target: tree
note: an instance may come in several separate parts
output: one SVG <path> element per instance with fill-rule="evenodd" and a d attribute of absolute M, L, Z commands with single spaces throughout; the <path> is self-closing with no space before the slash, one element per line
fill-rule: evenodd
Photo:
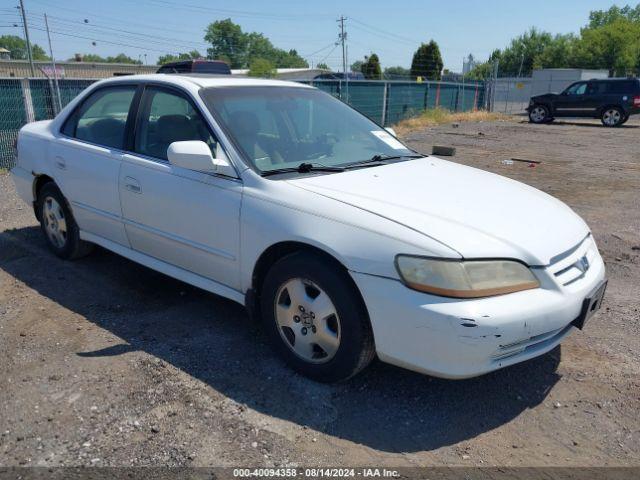
<path fill-rule="evenodd" d="M 213 22 L 207 28 L 204 39 L 212 45 L 207 51 L 209 58 L 225 60 L 233 68 L 249 68 L 255 59 L 265 59 L 277 67 L 286 68 L 308 68 L 308 63 L 294 50 L 286 51 L 274 46 L 270 40 L 261 33 L 254 32 L 244 33 L 240 26 L 234 23 L 229 19 Z"/>
<path fill-rule="evenodd" d="M 18 36 L 12 35 L 4 35 L 0 37 L 0 47 L 9 50 L 11 59 L 18 60 L 24 60 L 28 59 L 26 43 L 23 39 Z M 32 43 L 31 48 L 32 56 L 33 60 L 49 60 L 49 58 L 46 54 L 43 48 L 36 44 Z"/>
<path fill-rule="evenodd" d="M 316 65 L 317 70 L 318 69 L 327 70 L 331 70 L 329 66 L 325 63 L 322 63 L 322 62 Z"/>
<path fill-rule="evenodd" d="M 532 27 L 529 31 L 511 41 L 510 45 L 501 52 L 499 59 L 499 71 L 502 76 L 527 76 L 531 75 L 536 57 L 542 54 L 542 52 L 552 44 L 553 38 L 551 34 L 547 32 L 542 32 Z"/>
<path fill-rule="evenodd" d="M 624 18 L 620 18 L 603 26 L 595 28 L 587 28 L 582 30 L 580 39 L 576 45 L 576 64 L 583 68 L 607 69 L 612 76 L 623 76 L 634 73 L 638 73 L 640 69 L 640 22 L 634 22 Z"/>
<path fill-rule="evenodd" d="M 640 22 L 640 3 L 634 7 L 627 5 L 621 8 L 615 5 L 607 10 L 603 10 L 591 11 L 589 17 L 589 23 L 588 28 L 599 28 L 619 20 L 624 19 L 634 22 Z"/>
<path fill-rule="evenodd" d="M 414 54 L 411 67 L 411 77 L 424 77 L 430 80 L 440 80 L 443 67 L 443 61 L 438 44 L 433 39 L 427 44 L 421 44 L 421 45 Z"/>
<path fill-rule="evenodd" d="M 92 63 L 106 63 L 106 58 L 96 54 L 82 54 L 82 60 L 83 62 Z M 68 59 L 68 61 L 76 61 L 76 57 Z"/>
<path fill-rule="evenodd" d="M 396 66 L 392 67 L 388 67 L 384 69 L 384 78 L 391 79 L 407 79 L 411 77 L 411 73 L 410 70 L 400 66 Z"/>
<path fill-rule="evenodd" d="M 123 53 L 121 53 L 115 56 L 110 56 L 106 58 L 106 62 L 109 63 L 134 64 L 136 65 L 140 65 L 143 63 L 139 60 L 137 60 L 130 57 Z"/>
<path fill-rule="evenodd" d="M 561 68 L 574 67 L 577 65 L 576 60 L 576 50 L 578 42 L 578 38 L 573 34 L 568 34 L 564 35 L 560 34 L 555 36 L 549 44 L 545 46 L 541 52 L 534 57 L 533 65 L 533 69 L 550 68 Z"/>
<path fill-rule="evenodd" d="M 143 63 L 141 61 L 132 58 L 123 53 L 121 53 L 115 56 L 103 57 L 96 54 L 90 53 L 88 54 L 81 54 L 82 62 L 89 63 L 114 63 L 131 64 L 140 65 Z M 71 58 L 67 61 L 76 61 L 76 58 Z"/>
<path fill-rule="evenodd" d="M 366 79 L 372 79 L 377 80 L 381 79 L 382 73 L 379 58 L 376 53 L 372 53 L 371 55 L 367 57 L 365 55 L 365 60 L 362 65 L 361 70 L 362 73 Z"/>
<path fill-rule="evenodd" d="M 495 50 L 489 61 L 475 67 L 469 74 L 469 78 L 484 79 L 490 76 L 495 61 L 499 61 L 499 74 L 503 76 L 528 75 L 536 68 L 580 68 L 607 69 L 610 75 L 623 76 L 631 74 L 640 74 L 640 3 L 635 7 L 628 6 L 623 7 L 613 6 L 607 10 L 599 10 L 590 12 L 588 25 L 582 28 L 579 35 L 569 34 L 553 35 L 533 29 L 516 38 L 503 51 Z"/>
<path fill-rule="evenodd" d="M 473 69 L 469 73 L 466 77 L 471 80 L 486 80 L 491 77 L 494 71 L 495 66 L 496 62 L 499 62 L 501 52 L 498 48 L 492 52 L 492 53 L 487 61 L 482 63 L 477 63 Z"/>
<path fill-rule="evenodd" d="M 228 59 L 231 68 L 243 68 L 245 65 L 245 57 L 248 39 L 246 35 L 242 31 L 241 27 L 233 22 L 229 19 L 214 22 L 207 27 L 204 40 L 211 43 L 211 47 L 207 49 L 208 58 L 217 59 L 223 57 Z"/>
<path fill-rule="evenodd" d="M 193 50 L 187 53 L 180 53 L 177 55 L 169 54 L 163 55 L 158 58 L 158 64 L 161 65 L 167 63 L 187 60 L 196 59 L 202 58 L 202 55 L 197 50 Z"/>
<path fill-rule="evenodd" d="M 268 60 L 261 58 L 255 58 L 252 62 L 249 69 L 248 75 L 251 77 L 272 78 L 276 76 L 276 69 L 274 65 Z"/>
<path fill-rule="evenodd" d="M 350 67 L 351 72 L 361 72 L 362 70 L 362 66 L 364 62 L 362 60 L 358 60 L 354 62 L 353 62 Z"/>

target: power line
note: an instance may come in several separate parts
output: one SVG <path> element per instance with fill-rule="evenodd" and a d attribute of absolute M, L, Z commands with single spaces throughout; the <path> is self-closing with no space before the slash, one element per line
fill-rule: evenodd
<path fill-rule="evenodd" d="M 332 15 L 314 13 L 298 14 L 270 14 L 266 13 L 214 8 L 198 5 L 172 2 L 165 0 L 146 0 L 158 6 L 188 8 L 203 11 L 218 13 L 222 13 L 226 15 L 276 20 L 304 20 L 317 21 L 318 18 L 332 18 Z"/>
<path fill-rule="evenodd" d="M 350 19 L 357 24 L 367 29 L 371 30 L 375 33 L 385 36 L 395 38 L 398 40 L 409 43 L 414 45 L 422 43 L 416 40 L 406 37 L 390 32 L 384 30 L 361 21 L 351 17 Z"/>

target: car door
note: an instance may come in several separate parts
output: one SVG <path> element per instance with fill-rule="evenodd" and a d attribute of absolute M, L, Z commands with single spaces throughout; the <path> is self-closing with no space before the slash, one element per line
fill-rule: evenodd
<path fill-rule="evenodd" d="M 127 236 L 133 249 L 188 271 L 235 289 L 239 289 L 239 221 L 242 192 L 242 184 L 239 179 L 189 170 L 170 164 L 167 159 L 167 148 L 172 142 L 190 140 L 203 140 L 210 146 L 215 158 L 226 155 L 193 100 L 185 93 L 177 89 L 158 86 L 147 86 L 143 93 L 137 118 L 132 151 L 124 155 L 119 181 L 120 197 Z"/>
<path fill-rule="evenodd" d="M 589 110 L 585 113 L 589 115 L 587 116 L 598 117 L 600 114 L 601 107 L 606 105 L 608 102 L 608 95 L 607 82 L 599 81 L 590 81 L 588 84 L 585 99 L 585 108 Z"/>
<path fill-rule="evenodd" d="M 577 82 L 568 87 L 566 90 L 559 95 L 555 105 L 555 109 L 554 116 L 563 117 L 581 117 L 590 115 L 592 109 L 589 108 L 587 104 L 587 94 L 586 96 L 588 82 L 584 81 L 585 82 Z"/>
<path fill-rule="evenodd" d="M 127 129 L 136 92 L 137 85 L 119 85 L 100 88 L 89 95 L 66 120 L 56 141 L 51 143 L 49 154 L 53 164 L 56 182 L 71 205 L 76 220 L 81 230 L 128 247 L 128 242 L 122 221 L 118 187 L 119 173 Z"/>

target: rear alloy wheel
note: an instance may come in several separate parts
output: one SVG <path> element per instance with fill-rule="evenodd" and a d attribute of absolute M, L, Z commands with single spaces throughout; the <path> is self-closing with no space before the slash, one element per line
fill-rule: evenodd
<path fill-rule="evenodd" d="M 602 124 L 606 127 L 617 127 L 621 125 L 625 122 L 625 116 L 621 109 L 617 107 L 608 107 L 602 112 L 601 118 Z"/>
<path fill-rule="evenodd" d="M 538 124 L 545 123 L 549 116 L 549 112 L 547 108 L 543 105 L 536 105 L 532 107 L 529 113 L 529 118 L 531 123 Z"/>
<path fill-rule="evenodd" d="M 62 208 L 56 199 L 50 196 L 44 197 L 42 213 L 43 227 L 49 241 L 57 249 L 62 249 L 65 247 L 68 237 L 66 217 Z"/>
<path fill-rule="evenodd" d="M 37 207 L 38 217 L 49 248 L 59 257 L 65 259 L 72 259 L 79 258 L 89 253 L 92 249 L 93 245 L 80 239 L 79 234 L 79 229 L 63 195 L 55 183 L 51 182 L 44 185 L 38 194 Z"/>
<path fill-rule="evenodd" d="M 261 316 L 266 330 L 276 350 L 293 369 L 317 381 L 334 382 L 349 379 L 368 365 L 375 355 L 373 336 L 367 313 L 359 293 L 348 275 L 336 264 L 319 255 L 306 252 L 298 252 L 282 258 L 271 267 L 264 280 L 260 294 Z"/>

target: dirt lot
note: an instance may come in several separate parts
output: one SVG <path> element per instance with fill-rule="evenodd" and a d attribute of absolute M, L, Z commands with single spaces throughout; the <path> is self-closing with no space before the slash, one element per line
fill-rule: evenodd
<path fill-rule="evenodd" d="M 604 307 L 583 332 L 575 332 L 561 347 L 536 360 L 472 380 L 448 382 L 377 363 L 349 383 L 331 386 L 316 384 L 292 373 L 272 353 L 264 337 L 239 306 L 171 279 L 102 250 L 78 262 L 62 262 L 47 251 L 30 208 L 20 203 L 6 174 L 0 176 L 0 465 L 204 465 L 209 466 L 266 465 L 334 466 L 517 465 L 640 465 L 640 121 L 612 131 L 587 122 L 533 126 L 516 119 L 506 122 L 447 125 L 407 135 L 410 145 L 427 152 L 433 144 L 457 146 L 455 161 L 510 176 L 560 197 L 588 221 L 607 263 L 610 283 Z M 500 161 L 514 157 L 542 161 L 535 169 L 519 162 L 505 166 Z"/>

